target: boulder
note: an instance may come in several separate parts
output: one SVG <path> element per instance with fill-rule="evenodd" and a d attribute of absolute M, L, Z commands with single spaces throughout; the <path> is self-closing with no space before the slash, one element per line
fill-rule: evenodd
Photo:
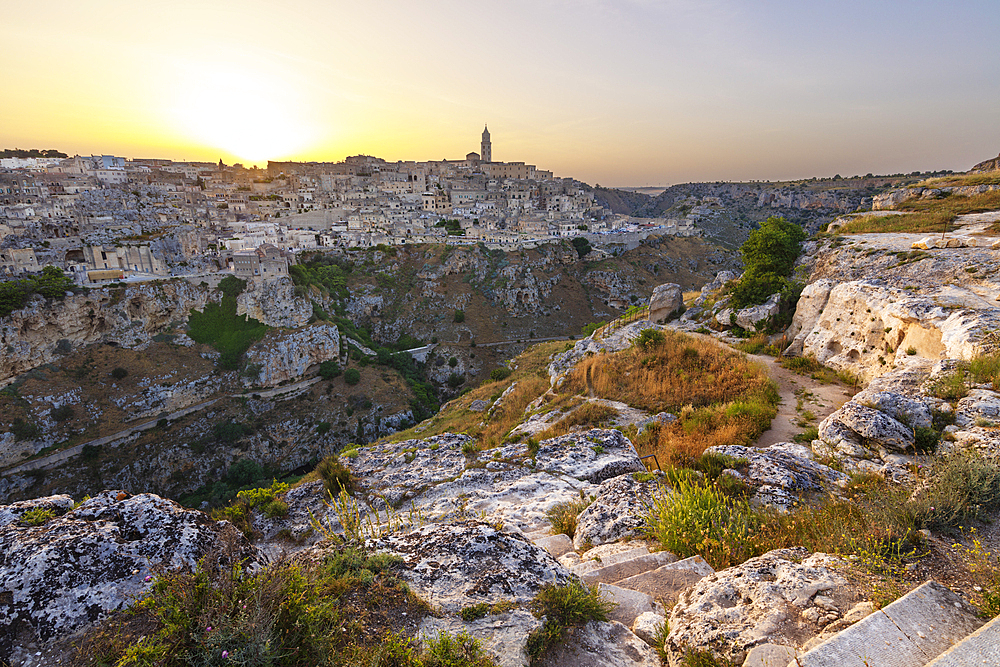
<path fill-rule="evenodd" d="M 649 320 L 653 322 L 664 323 L 670 318 L 681 311 L 683 307 L 683 294 L 680 285 L 672 283 L 667 283 L 655 287 L 649 301 Z"/>
<path fill-rule="evenodd" d="M 679 665 L 687 649 L 707 651 L 737 664 L 741 663 L 752 648 L 767 643 L 797 647 L 818 633 L 821 628 L 838 619 L 839 613 L 830 609 L 847 610 L 855 604 L 858 594 L 836 569 L 848 564 L 836 557 L 795 548 L 776 550 L 704 578 L 681 595 L 669 616 L 670 632 L 664 646 L 672 665 Z"/>
<path fill-rule="evenodd" d="M 475 604 L 507 601 L 526 606 L 544 585 L 567 585 L 573 576 L 543 549 L 526 540 L 522 535 L 502 531 L 485 522 L 470 520 L 461 522 L 425 525 L 409 532 L 393 533 L 378 539 L 366 540 L 366 548 L 399 556 L 404 560 L 402 576 L 420 597 L 449 614 L 457 614 L 465 607 Z"/>
<path fill-rule="evenodd" d="M 777 443 L 763 449 L 733 445 L 710 447 L 708 451 L 747 461 L 747 470 L 745 474 L 727 469 L 725 473 L 743 480 L 755 491 L 753 497 L 758 503 L 784 510 L 790 510 L 805 493 L 828 493 L 846 485 L 849 480 L 848 476 L 814 460 L 814 456 L 809 448 L 793 443 Z"/>
<path fill-rule="evenodd" d="M 598 583 L 598 589 L 601 597 L 612 604 L 613 608 L 609 615 L 609 619 L 623 624 L 627 627 L 631 627 L 638 616 L 646 612 L 655 612 L 664 617 L 663 606 L 656 602 L 652 597 L 645 593 L 606 583 Z"/>
<path fill-rule="evenodd" d="M 780 308 L 781 294 L 773 294 L 766 300 L 764 304 L 749 307 L 736 311 L 736 324 L 744 329 L 752 331 L 757 329 L 758 325 L 766 325 L 768 321 L 779 313 Z"/>
<path fill-rule="evenodd" d="M 632 628 L 633 633 L 652 647 L 656 648 L 658 638 L 666 621 L 665 617 L 653 611 L 647 611 L 639 615 L 633 623 Z"/>
<path fill-rule="evenodd" d="M 831 415 L 824 422 L 838 422 L 860 436 L 869 446 L 880 447 L 892 452 L 912 451 L 914 444 L 914 431 L 896 419 L 874 407 L 851 400 Z M 821 438 L 823 429 L 821 424 Z"/>
<path fill-rule="evenodd" d="M 636 481 L 634 474 L 625 474 L 607 480 L 598 487 L 595 499 L 577 518 L 577 527 L 573 540 L 574 549 L 580 550 L 589 545 L 594 546 L 618 541 L 623 539 L 641 536 L 644 531 L 645 519 L 653 503 L 653 494 L 656 489 L 656 481 L 642 482 Z"/>
<path fill-rule="evenodd" d="M 67 512 L 65 496 L 29 501 L 39 508 L 57 507 L 65 513 L 36 526 L 23 525 L 11 517 L 23 515 L 26 504 L 0 508 L 0 515 L 9 518 L 0 528 L 0 593 L 0 663 L 9 660 L 15 647 L 21 650 L 42 646 L 100 620 L 110 612 L 121 609 L 150 587 L 156 573 L 183 568 L 194 569 L 203 558 L 212 558 L 225 568 L 241 561 L 251 570 L 264 562 L 258 551 L 229 522 L 215 522 L 202 512 L 184 509 L 174 502 L 152 494 L 131 495 L 117 490 L 103 492 Z"/>

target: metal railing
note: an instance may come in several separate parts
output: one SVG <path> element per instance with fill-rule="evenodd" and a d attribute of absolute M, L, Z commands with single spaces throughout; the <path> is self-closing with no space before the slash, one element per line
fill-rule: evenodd
<path fill-rule="evenodd" d="M 595 340 L 601 340 L 610 335 L 619 329 L 632 323 L 644 319 L 648 319 L 649 309 L 648 304 L 647 306 L 636 308 L 631 308 L 624 314 L 620 317 L 606 324 L 597 330 L 594 335 Z"/>

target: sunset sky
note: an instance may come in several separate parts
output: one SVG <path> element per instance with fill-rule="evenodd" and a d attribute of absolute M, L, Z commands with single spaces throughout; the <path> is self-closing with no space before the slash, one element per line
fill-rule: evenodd
<path fill-rule="evenodd" d="M 68 152 L 266 164 L 267 159 L 339 161 L 358 152 L 395 160 L 457 159 L 478 148 L 484 123 L 490 124 L 494 160 L 523 161 L 592 183 L 625 186 L 709 180 L 777 179 L 941 169 L 963 170 L 1000 152 L 1000 1 L 958 0 L 951 2 L 864 0 L 504 0 L 412 0 L 166 1 L 54 0 L 5 4 L 0 18 L 0 148 L 55 148 Z"/>

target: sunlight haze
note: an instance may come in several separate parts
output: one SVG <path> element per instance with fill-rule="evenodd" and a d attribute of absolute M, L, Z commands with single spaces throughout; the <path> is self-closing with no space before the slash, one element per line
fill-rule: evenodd
<path fill-rule="evenodd" d="M 774 179 L 941 169 L 964 170 L 1000 151 L 1000 60 L 995 56 L 1000 10 L 994 0 L 972 0 L 949 5 L 927 2 L 755 2 L 678 0 L 454 2 L 198 2 L 62 1 L 18 4 L 5 8 L 0 34 L 9 66 L 1 70 L 0 141 L 7 148 L 54 148 L 68 152 L 266 164 L 267 159 L 337 161 L 359 152 L 394 160 L 456 159 L 476 149 L 484 124 L 490 124 L 495 160 L 523 162 L 602 185 L 645 185 L 707 180 Z"/>

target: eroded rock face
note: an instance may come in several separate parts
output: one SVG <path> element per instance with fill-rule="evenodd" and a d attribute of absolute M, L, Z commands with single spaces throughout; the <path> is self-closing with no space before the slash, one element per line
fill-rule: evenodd
<path fill-rule="evenodd" d="M 340 335 L 336 326 L 328 324 L 317 324 L 312 326 L 288 332 L 280 332 L 270 335 L 252 347 L 246 354 L 247 364 L 259 364 L 259 372 L 256 376 L 244 377 L 244 385 L 251 386 L 273 387 L 282 383 L 301 379 L 309 368 L 324 361 L 340 359 Z"/>
<path fill-rule="evenodd" d="M 847 564 L 836 557 L 795 548 L 776 550 L 704 578 L 680 596 L 669 617 L 670 632 L 665 645 L 671 665 L 679 665 L 687 648 L 706 650 L 740 665 L 750 648 L 767 643 L 799 647 L 854 606 L 860 596 L 836 569 Z"/>
<path fill-rule="evenodd" d="M 546 471 L 562 473 L 577 478 L 596 483 L 627 473 L 645 471 L 631 443 L 620 431 L 607 429 L 591 429 L 585 432 L 568 434 L 540 442 L 535 467 Z"/>
<path fill-rule="evenodd" d="M 313 314 L 309 300 L 295 293 L 295 287 L 290 278 L 281 278 L 277 280 L 257 281 L 248 281 L 244 290 L 237 298 L 237 313 L 241 315 L 245 314 L 270 326 L 295 328 L 305 326 Z"/>
<path fill-rule="evenodd" d="M 567 585 L 573 576 L 543 549 L 527 541 L 522 535 L 498 530 L 488 523 L 471 520 L 447 524 L 429 524 L 403 534 L 395 534 L 365 542 L 368 548 L 397 555 L 403 558 L 405 568 L 402 576 L 423 599 L 451 614 L 457 613 L 464 607 L 482 602 L 495 603 L 504 600 L 527 604 L 545 584 Z"/>
<path fill-rule="evenodd" d="M 574 549 L 580 550 L 589 545 L 595 546 L 643 535 L 645 519 L 652 504 L 657 484 L 653 481 L 640 482 L 631 474 L 623 474 L 603 482 L 597 490 L 595 500 L 578 516 L 577 527 L 573 540 Z"/>
<path fill-rule="evenodd" d="M 153 575 L 159 571 L 196 567 L 201 558 L 208 556 L 226 564 L 246 559 L 246 566 L 252 568 L 262 563 L 258 553 L 229 522 L 215 522 L 201 512 L 184 509 L 175 503 L 149 493 L 130 497 L 125 491 L 106 491 L 73 509 L 64 495 L 0 508 L 6 523 L 0 523 L 0 590 L 6 593 L 0 597 L 0 660 L 8 660 L 15 645 L 23 650 L 69 634 L 124 606 L 151 585 Z M 38 526 L 24 526 L 17 520 L 30 505 L 55 508 L 63 514 Z"/>
<path fill-rule="evenodd" d="M 848 476 L 817 462 L 809 448 L 793 443 L 778 443 L 762 449 L 740 446 L 723 446 L 711 447 L 707 451 L 747 460 L 749 469 L 745 475 L 733 470 L 728 470 L 724 473 L 739 477 L 754 489 L 753 499 L 762 504 L 789 511 L 804 495 L 836 491 L 850 480 Z"/>

